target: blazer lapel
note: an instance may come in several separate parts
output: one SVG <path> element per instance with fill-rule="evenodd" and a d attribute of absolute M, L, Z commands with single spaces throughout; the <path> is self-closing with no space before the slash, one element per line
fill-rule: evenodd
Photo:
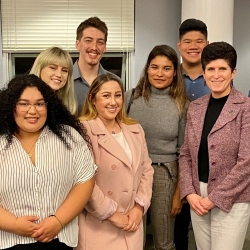
<path fill-rule="evenodd" d="M 199 146 L 200 144 L 201 136 L 204 124 L 204 121 L 208 105 L 210 98 L 210 94 L 207 95 L 192 102 L 194 103 L 191 104 L 195 105 L 195 108 L 191 109 L 190 112 L 190 118 L 193 128 L 195 132 L 196 140 Z"/>
<path fill-rule="evenodd" d="M 246 101 L 240 97 L 238 97 L 237 93 L 234 88 L 232 88 L 227 101 L 226 102 L 219 116 L 210 133 L 210 134 L 220 129 L 235 118 L 240 110 L 240 105 L 235 105 L 235 103 L 241 103 Z"/>
<path fill-rule="evenodd" d="M 112 155 L 121 161 L 126 165 L 131 168 L 131 165 L 128 158 L 126 154 L 119 144 L 112 136 L 107 130 L 105 126 L 101 120 L 99 119 L 101 118 L 96 118 L 96 119 L 89 121 L 91 127 L 92 133 L 97 135 L 98 137 L 98 142 L 101 147 L 102 147 Z"/>

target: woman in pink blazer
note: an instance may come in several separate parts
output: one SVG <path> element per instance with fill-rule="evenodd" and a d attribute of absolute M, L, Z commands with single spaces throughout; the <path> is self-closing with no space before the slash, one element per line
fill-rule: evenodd
<path fill-rule="evenodd" d="M 96 182 L 93 193 L 85 209 L 81 214 L 79 218 L 79 224 L 80 230 L 77 250 L 142 250 L 143 246 L 143 228 L 142 217 L 146 212 L 149 206 L 152 192 L 153 169 L 149 158 L 143 130 L 139 124 L 125 115 L 124 104 L 124 93 L 121 81 L 114 75 L 107 73 L 96 78 L 90 87 L 80 119 L 86 127 L 87 131 L 92 143 L 92 149 L 94 160 L 98 167 Z"/>
<path fill-rule="evenodd" d="M 185 137 L 185 141 L 180 151 L 180 175 L 181 197 L 189 202 L 191 209 L 191 217 L 197 246 L 198 250 L 240 250 L 243 246 L 250 215 L 250 99 L 235 89 L 232 84 L 236 71 L 236 65 L 237 55 L 235 49 L 230 45 L 224 42 L 212 43 L 205 47 L 202 53 L 202 65 L 204 73 L 204 78 L 211 91 L 211 96 L 210 94 L 191 102 L 188 112 Z"/>

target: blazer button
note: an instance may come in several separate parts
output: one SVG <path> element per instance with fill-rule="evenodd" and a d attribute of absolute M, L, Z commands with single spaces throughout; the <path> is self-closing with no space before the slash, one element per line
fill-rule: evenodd
<path fill-rule="evenodd" d="M 211 145 L 211 147 L 209 148 L 214 149 L 215 147 L 215 145 Z"/>
<path fill-rule="evenodd" d="M 213 167 L 215 164 L 216 166 L 216 162 L 212 162 Z"/>
<path fill-rule="evenodd" d="M 116 165 L 112 165 L 111 168 L 113 170 L 117 169 L 116 168 Z"/>
<path fill-rule="evenodd" d="M 112 191 L 108 191 L 108 196 L 112 196 L 113 192 Z"/>

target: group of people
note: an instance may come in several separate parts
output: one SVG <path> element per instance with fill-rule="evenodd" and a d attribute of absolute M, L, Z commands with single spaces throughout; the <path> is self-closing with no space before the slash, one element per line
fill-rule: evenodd
<path fill-rule="evenodd" d="M 234 48 L 226 42 L 215 42 L 208 45 L 206 24 L 196 19 L 187 19 L 180 26 L 177 46 L 182 58 L 182 65 L 174 49 L 167 45 L 157 45 L 150 52 L 138 83 L 135 88 L 125 92 L 120 78 L 102 68 L 100 61 L 106 49 L 108 30 L 106 24 L 97 17 L 91 17 L 78 26 L 76 34 L 76 47 L 79 52 L 79 58 L 73 65 L 69 53 L 58 47 L 49 48 L 39 54 L 29 74 L 14 77 L 0 93 L 0 171 L 2 177 L 0 187 L 0 248 L 17 250 L 34 249 L 121 250 L 142 250 L 145 244 L 148 221 L 152 224 L 154 245 L 155 250 L 188 250 L 188 230 L 191 219 L 198 250 L 242 249 L 250 215 L 250 156 L 248 152 L 250 145 L 250 99 L 234 88 L 233 81 L 236 71 L 237 54 Z"/>
<path fill-rule="evenodd" d="M 90 249 L 108 249 L 112 250 L 143 249 L 143 225 L 142 218 L 150 205 L 153 177 L 153 168 L 149 157 L 143 129 L 136 121 L 128 117 L 125 109 L 123 84 L 118 76 L 102 70 L 97 78 L 92 72 L 98 73 L 100 68 L 99 61 L 106 48 L 105 34 L 97 29 L 107 25 L 95 16 L 81 23 L 78 28 L 76 46 L 81 54 L 74 67 L 68 52 L 57 47 L 49 48 L 38 55 L 28 75 L 15 76 L 0 92 L 0 169 L 2 178 L 0 192 L 0 249 L 7 249 Z M 80 77 L 73 81 L 73 67 L 77 68 Z M 93 74 L 81 74 L 83 66 Z M 80 92 L 85 96 L 77 100 L 74 94 Z M 80 113 L 77 108 L 78 104 L 82 109 Z M 87 92 L 82 90 L 87 86 Z"/>

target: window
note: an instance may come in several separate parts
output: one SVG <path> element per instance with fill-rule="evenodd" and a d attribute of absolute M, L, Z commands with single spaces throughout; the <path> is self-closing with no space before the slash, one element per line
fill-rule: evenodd
<path fill-rule="evenodd" d="M 68 51 L 76 51 L 75 46 L 76 29 L 80 23 L 91 16 L 97 16 L 107 24 L 109 32 L 108 36 L 107 49 L 108 52 L 121 52 L 134 51 L 134 0 L 45 0 L 41 1 L 33 0 L 1 0 L 2 16 L 2 28 L 3 52 L 11 53 L 20 52 L 39 52 L 51 46 L 59 46 Z"/>
<path fill-rule="evenodd" d="M 102 66 L 107 70 L 115 74 L 120 77 L 123 81 L 125 83 L 126 60 L 126 54 L 118 53 L 105 53 L 102 58 L 101 61 Z M 25 54 L 21 53 L 14 53 L 12 54 L 11 55 L 11 61 L 12 67 L 11 78 L 15 75 L 29 73 L 30 70 L 38 54 L 39 53 L 29 53 Z M 70 53 L 71 57 L 72 57 L 73 63 L 78 59 L 78 53 Z"/>
<path fill-rule="evenodd" d="M 41 1 L 33 0 L 1 0 L 2 28 L 2 38 L 4 55 L 9 58 L 7 70 L 9 79 L 16 74 L 28 72 L 36 56 L 45 49 L 52 46 L 59 46 L 71 53 L 73 60 L 78 57 L 75 47 L 76 30 L 79 24 L 86 19 L 92 16 L 97 16 L 107 24 L 108 28 L 107 52 L 103 57 L 101 62 L 104 68 L 121 76 L 124 83 L 130 78 L 130 55 L 134 48 L 134 0 L 45 0 Z"/>

